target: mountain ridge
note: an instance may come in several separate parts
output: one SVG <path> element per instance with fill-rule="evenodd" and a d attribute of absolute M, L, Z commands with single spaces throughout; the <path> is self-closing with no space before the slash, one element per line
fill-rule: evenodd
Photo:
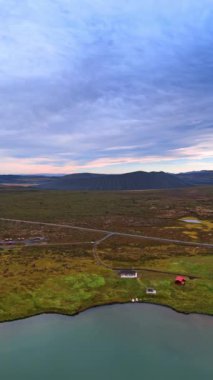
<path fill-rule="evenodd" d="M 107 174 L 85 173 L 76 173 L 59 176 L 41 175 L 0 175 L 0 187 L 6 187 L 15 186 L 20 187 L 22 186 L 36 189 L 57 190 L 91 191 L 96 190 L 100 191 L 127 190 L 159 189 L 174 188 L 181 188 L 189 186 L 204 185 L 213 185 L 213 171 L 206 170 L 208 171 L 199 171 L 175 174 L 161 171 L 154 171 L 148 172 L 142 171 L 138 171 L 120 174 Z"/>

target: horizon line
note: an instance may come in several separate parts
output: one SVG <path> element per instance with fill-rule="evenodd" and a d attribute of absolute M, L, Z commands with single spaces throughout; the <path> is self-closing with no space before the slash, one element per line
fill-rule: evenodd
<path fill-rule="evenodd" d="M 179 174 L 189 173 L 202 172 L 209 171 L 213 171 L 213 169 L 204 169 L 200 170 L 196 170 L 176 172 L 172 172 L 161 170 L 158 171 L 154 170 L 150 171 L 140 170 L 131 171 L 122 173 L 121 172 L 115 173 L 98 173 L 90 171 L 88 172 L 77 172 L 57 173 L 0 173 L 0 176 L 51 176 L 49 177 L 60 176 L 73 175 L 82 174 L 86 174 L 105 175 L 123 175 L 133 173 L 139 173 L 137 172 L 146 173 L 162 173 L 178 175 Z"/>

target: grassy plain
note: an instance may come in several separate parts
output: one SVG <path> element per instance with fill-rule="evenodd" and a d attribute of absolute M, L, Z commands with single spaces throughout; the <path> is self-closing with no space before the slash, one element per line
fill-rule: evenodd
<path fill-rule="evenodd" d="M 97 252 L 102 262 L 113 269 L 100 265 L 95 258 L 93 250 L 94 242 L 106 235 L 100 232 L 79 231 L 67 228 L 0 221 L 0 321 L 11 320 L 44 312 L 55 312 L 73 314 L 92 306 L 116 302 L 127 302 L 136 297 L 142 301 L 168 305 L 182 312 L 196 312 L 213 314 L 213 249 L 185 246 L 140 239 L 112 236 L 98 245 Z M 6 190 L 0 191 L 0 218 L 8 218 L 75 225 L 85 227 L 191 241 L 196 242 L 213 243 L 213 232 L 212 187 L 198 187 L 189 189 L 121 192 L 89 192 Z M 115 268 L 137 268 L 140 277 L 136 279 L 120 279 Z M 185 287 L 179 287 L 174 284 L 175 274 L 186 274 L 187 280 Z M 156 288 L 157 296 L 146 296 L 145 289 L 150 286 Z M 194 218 L 201 220 L 199 224 L 187 223 L 182 220 L 186 218 Z M 26 244 L 23 242 L 38 237 L 45 239 L 40 242 Z M 14 240 L 15 244 L 9 244 L 8 239 Z"/>

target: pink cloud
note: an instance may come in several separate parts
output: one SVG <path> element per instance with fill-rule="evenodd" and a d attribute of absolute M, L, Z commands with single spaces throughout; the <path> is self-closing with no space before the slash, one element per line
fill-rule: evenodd
<path fill-rule="evenodd" d="M 213 157 L 213 148 L 212 150 L 213 143 L 211 139 L 207 141 L 200 142 L 193 146 L 189 146 L 171 151 L 169 155 L 159 156 L 161 155 L 153 155 L 142 157 L 110 157 L 106 156 L 89 161 L 83 164 L 73 160 L 68 162 L 62 159 L 60 165 L 55 163 L 55 159 L 50 157 L 42 157 L 27 159 L 29 158 L 21 158 L 7 157 L 1 158 L 1 173 L 4 174 L 12 173 L 35 174 L 47 173 L 52 174 L 59 173 L 64 174 L 81 171 L 95 171 L 103 169 L 109 172 L 114 170 L 111 168 L 117 166 L 117 172 L 125 172 L 130 164 L 134 171 L 134 165 L 139 167 L 144 170 L 148 170 L 144 167 L 148 165 L 156 164 L 158 167 L 162 162 L 164 165 L 171 164 L 176 160 L 180 160 L 179 171 L 184 169 L 186 162 L 182 169 L 181 168 L 181 159 L 189 160 L 189 167 L 191 162 L 201 160 L 207 158 Z M 202 167 L 202 169 L 206 167 L 204 162 Z"/>

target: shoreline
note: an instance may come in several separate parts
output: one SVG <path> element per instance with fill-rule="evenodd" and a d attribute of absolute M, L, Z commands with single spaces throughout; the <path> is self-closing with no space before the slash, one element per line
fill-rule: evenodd
<path fill-rule="evenodd" d="M 90 310 L 102 307 L 114 306 L 119 305 L 129 305 L 133 303 L 130 301 L 128 302 L 110 302 L 110 303 L 94 305 L 80 310 L 72 314 L 66 313 L 67 312 L 51 311 L 47 311 L 35 313 L 30 315 L 17 318 L 0 321 L 0 324 L 11 323 L 20 321 L 44 315 L 55 315 L 69 317 L 75 317 L 82 313 L 83 313 Z M 177 310 L 173 307 L 165 304 L 161 304 L 153 302 L 149 302 L 145 301 L 146 302 L 138 301 L 140 302 L 136 302 L 133 304 L 150 305 L 166 308 L 172 310 L 173 312 L 187 316 L 194 315 L 204 316 L 209 317 L 213 317 L 213 314 L 197 312 L 196 311 L 190 312 L 186 312 Z"/>

